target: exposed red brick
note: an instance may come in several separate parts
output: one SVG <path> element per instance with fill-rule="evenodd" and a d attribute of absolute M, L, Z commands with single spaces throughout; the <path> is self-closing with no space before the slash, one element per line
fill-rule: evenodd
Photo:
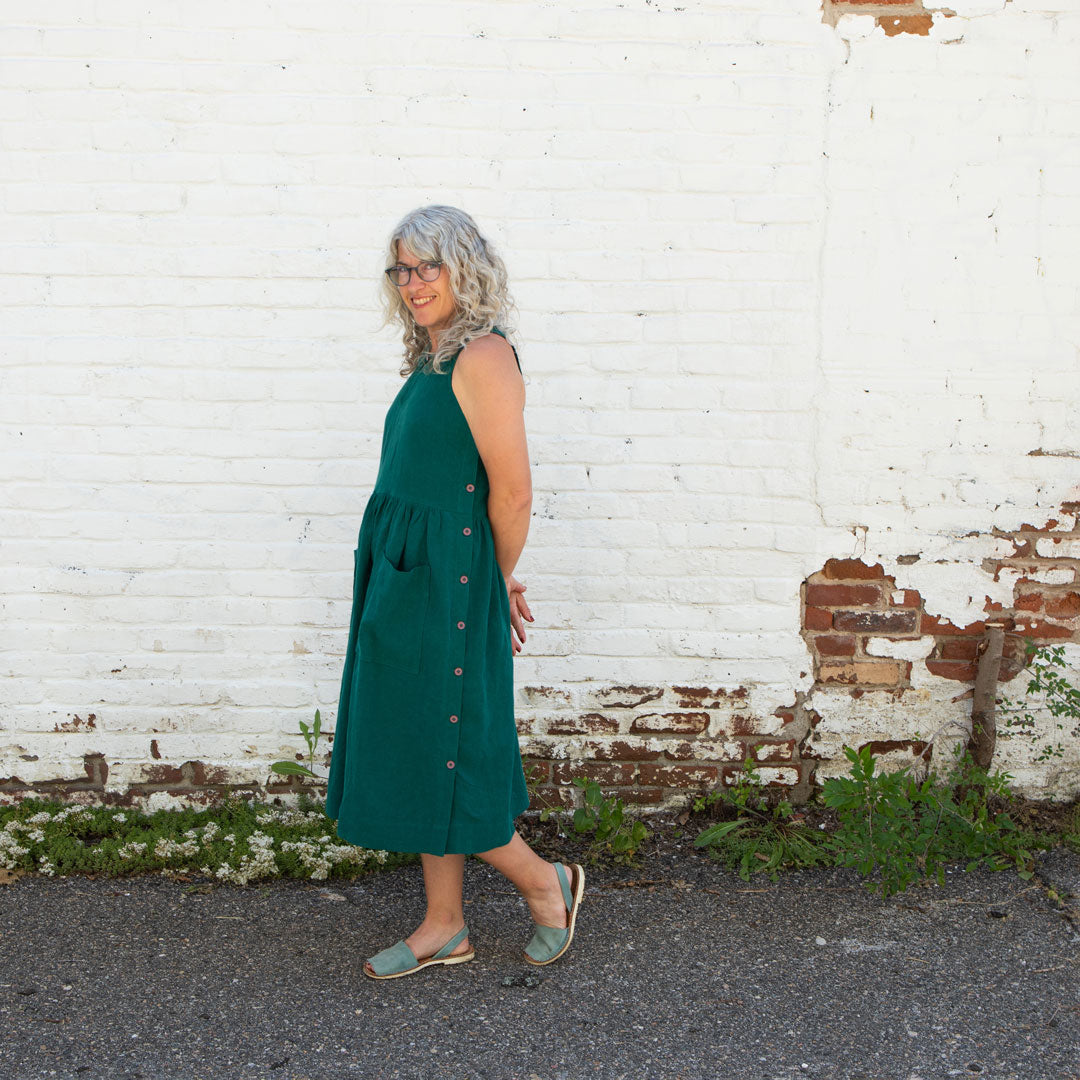
<path fill-rule="evenodd" d="M 164 763 L 147 767 L 144 772 L 145 782 L 152 784 L 173 784 L 182 782 L 184 778 L 182 770 L 179 766 Z"/>
<path fill-rule="evenodd" d="M 871 566 L 857 559 L 841 559 L 833 558 L 826 561 L 823 573 L 826 578 L 837 580 L 864 579 L 884 578 L 884 571 L 880 563 Z"/>
<path fill-rule="evenodd" d="M 680 708 L 703 709 L 718 708 L 736 701 L 744 700 L 748 693 L 746 687 L 725 688 L 693 687 L 677 685 L 671 687 Z"/>
<path fill-rule="evenodd" d="M 576 789 L 572 787 L 546 787 L 535 790 L 530 797 L 529 810 L 540 810 L 550 807 L 559 807 L 570 810 L 574 805 L 574 793 Z"/>
<path fill-rule="evenodd" d="M 845 611 L 834 611 L 834 625 L 837 629 L 862 633 L 883 634 L 914 633 L 918 616 L 915 611 L 899 610 L 878 612 L 872 611 Z"/>
<path fill-rule="evenodd" d="M 619 731 L 619 719 L 599 713 L 585 713 L 575 717 L 561 718 L 549 725 L 547 730 L 549 734 L 594 734 L 615 733 Z"/>
<path fill-rule="evenodd" d="M 662 697 L 663 689 L 659 687 L 627 686 L 620 685 L 603 688 L 595 693 L 594 697 L 601 706 L 607 708 L 635 708 Z"/>
<path fill-rule="evenodd" d="M 704 712 L 673 712 L 660 714 L 646 714 L 635 718 L 631 726 L 631 731 L 637 733 L 661 733 L 680 734 L 705 732 L 709 723 L 709 715 Z"/>
<path fill-rule="evenodd" d="M 756 725 L 752 717 L 744 714 L 735 714 L 731 719 L 731 733 L 734 735 L 751 735 L 756 734 Z"/>
<path fill-rule="evenodd" d="M 941 658 L 949 660 L 973 660 L 977 658 L 980 641 L 976 638 L 949 638 L 944 641 L 941 647 Z"/>
<path fill-rule="evenodd" d="M 1038 612 L 1042 610 L 1043 606 L 1043 596 L 1041 592 L 1025 592 L 1018 594 L 1015 598 L 1014 606 L 1015 610 Z"/>
<path fill-rule="evenodd" d="M 1070 592 L 1062 595 L 1045 597 L 1045 614 L 1055 617 L 1072 618 L 1080 614 L 1080 593 Z"/>
<path fill-rule="evenodd" d="M 897 600 L 890 598 L 890 606 L 894 608 L 918 609 L 921 605 L 921 598 L 918 590 L 902 590 L 903 595 L 901 599 Z"/>
<path fill-rule="evenodd" d="M 820 634 L 812 637 L 812 643 L 820 655 L 827 656 L 853 656 L 855 651 L 855 638 L 850 636 Z"/>
<path fill-rule="evenodd" d="M 633 761 L 656 760 L 660 757 L 660 752 L 656 750 L 651 750 L 639 742 L 622 739 L 599 739 L 586 741 L 583 747 L 584 752 L 594 760 L 603 761 Z"/>
<path fill-rule="evenodd" d="M 1073 632 L 1070 628 L 1038 620 L 1017 620 L 1015 629 L 1019 634 L 1037 639 L 1056 639 L 1073 637 Z"/>
<path fill-rule="evenodd" d="M 642 784 L 657 785 L 664 787 L 695 787 L 714 782 L 718 775 L 718 767 L 709 765 L 675 765 L 641 764 L 640 769 L 640 779 Z"/>
<path fill-rule="evenodd" d="M 896 36 L 900 34 L 912 34 L 922 36 L 928 36 L 933 26 L 933 17 L 931 13 L 899 16 L 878 16 L 876 22 L 885 32 L 887 36 Z"/>
<path fill-rule="evenodd" d="M 633 782 L 636 765 L 628 763 L 611 763 L 587 761 L 561 761 L 552 763 L 552 781 L 557 784 L 571 784 L 575 777 L 585 776 L 605 785 L 622 786 Z"/>
<path fill-rule="evenodd" d="M 547 783 L 550 779 L 550 762 L 526 757 L 523 757 L 523 765 L 530 782 L 534 784 Z"/>
<path fill-rule="evenodd" d="M 925 662 L 928 671 L 937 676 L 964 682 L 975 680 L 977 664 L 956 660 L 937 660 L 929 658 Z"/>
<path fill-rule="evenodd" d="M 881 600 L 882 593 L 880 585 L 838 585 L 812 584 L 807 586 L 806 603 L 808 607 L 833 607 L 877 604 Z"/>
<path fill-rule="evenodd" d="M 665 793 L 661 788 L 632 788 L 620 793 L 626 803 L 641 804 L 657 804 L 663 800 Z"/>
<path fill-rule="evenodd" d="M 188 775 L 189 780 L 192 785 L 198 787 L 229 784 L 229 772 L 227 768 L 218 766 L 208 766 L 200 761 L 188 761 L 181 767 Z"/>
<path fill-rule="evenodd" d="M 921 740 L 880 740 L 862 744 L 858 749 L 861 750 L 868 747 L 871 753 L 876 756 L 895 751 L 902 750 L 910 751 L 914 756 L 920 756 L 927 750 L 928 743 Z"/>
<path fill-rule="evenodd" d="M 943 620 L 936 616 L 923 613 L 919 623 L 919 633 L 925 635 L 982 635 L 985 631 L 985 621 L 978 621 L 962 627 L 957 627 L 948 620 Z"/>
<path fill-rule="evenodd" d="M 832 628 L 832 612 L 822 608 L 808 607 L 805 609 L 804 622 L 804 627 L 809 630 L 828 630 Z"/>

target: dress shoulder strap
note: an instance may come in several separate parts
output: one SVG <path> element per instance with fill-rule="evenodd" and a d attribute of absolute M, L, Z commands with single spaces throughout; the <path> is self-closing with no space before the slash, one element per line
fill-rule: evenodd
<path fill-rule="evenodd" d="M 509 340 L 507 333 L 495 325 L 492 331 L 507 341 L 513 352 L 520 373 L 521 365 L 516 349 Z M 454 365 L 464 347 L 461 347 L 452 356 L 449 360 L 447 366 L 447 372 L 452 371 Z"/>
<path fill-rule="evenodd" d="M 521 369 L 520 361 L 518 357 L 516 349 L 510 341 L 507 334 L 503 330 L 496 326 L 493 326 L 493 332 L 504 338 L 510 346 L 514 354 L 515 359 L 520 373 Z"/>

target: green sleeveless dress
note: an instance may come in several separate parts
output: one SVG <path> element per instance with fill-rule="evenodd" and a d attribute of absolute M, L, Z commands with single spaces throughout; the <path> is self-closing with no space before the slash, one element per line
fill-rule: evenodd
<path fill-rule="evenodd" d="M 402 385 L 386 415 L 377 481 L 363 514 L 355 557 L 352 612 L 333 743 L 325 809 L 343 840 L 364 847 L 398 852 L 475 853 L 503 845 L 512 838 L 515 818 L 529 805 L 513 710 L 513 664 L 509 604 L 487 514 L 488 476 L 450 383 L 457 353 L 440 375 L 423 361 Z"/>

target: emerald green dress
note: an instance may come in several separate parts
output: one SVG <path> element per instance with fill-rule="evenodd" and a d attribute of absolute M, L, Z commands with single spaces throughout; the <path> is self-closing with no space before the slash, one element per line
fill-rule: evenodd
<path fill-rule="evenodd" d="M 352 612 L 328 780 L 326 811 L 344 840 L 364 847 L 398 852 L 475 853 L 503 845 L 512 838 L 515 818 L 529 805 L 513 710 L 513 662 L 508 595 L 496 558 L 487 507 L 488 477 L 451 385 L 456 353 L 441 375 L 433 372 L 426 357 L 402 385 L 386 415 L 378 475 L 361 522 L 355 558 Z"/>

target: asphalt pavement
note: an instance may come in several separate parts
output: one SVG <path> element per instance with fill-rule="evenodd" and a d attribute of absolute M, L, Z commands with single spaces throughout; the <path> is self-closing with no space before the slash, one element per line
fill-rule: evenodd
<path fill-rule="evenodd" d="M 165 878 L 23 877 L 0 889 L 0 1079 L 244 1080 L 430 1080 L 788 1080 L 795 1077 L 896 1080 L 979 1077 L 985 1080 L 1077 1080 L 1080 1070 L 1080 856 L 1060 848 L 1041 857 L 1036 881 L 1008 872 L 951 870 L 943 886 L 923 883 L 886 900 L 872 894 L 851 870 L 799 871 L 748 883 L 692 850 L 654 857 L 637 869 L 588 867 L 585 897 L 571 950 L 553 965 L 537 969 L 521 959 L 531 928 L 526 906 L 506 881 L 484 864 L 470 859 L 466 869 L 467 918 L 478 957 L 471 962 L 377 983 L 361 974 L 362 959 L 408 934 L 423 916 L 422 879 L 418 864 L 344 883 L 276 882 L 245 887 L 187 885 Z"/>

